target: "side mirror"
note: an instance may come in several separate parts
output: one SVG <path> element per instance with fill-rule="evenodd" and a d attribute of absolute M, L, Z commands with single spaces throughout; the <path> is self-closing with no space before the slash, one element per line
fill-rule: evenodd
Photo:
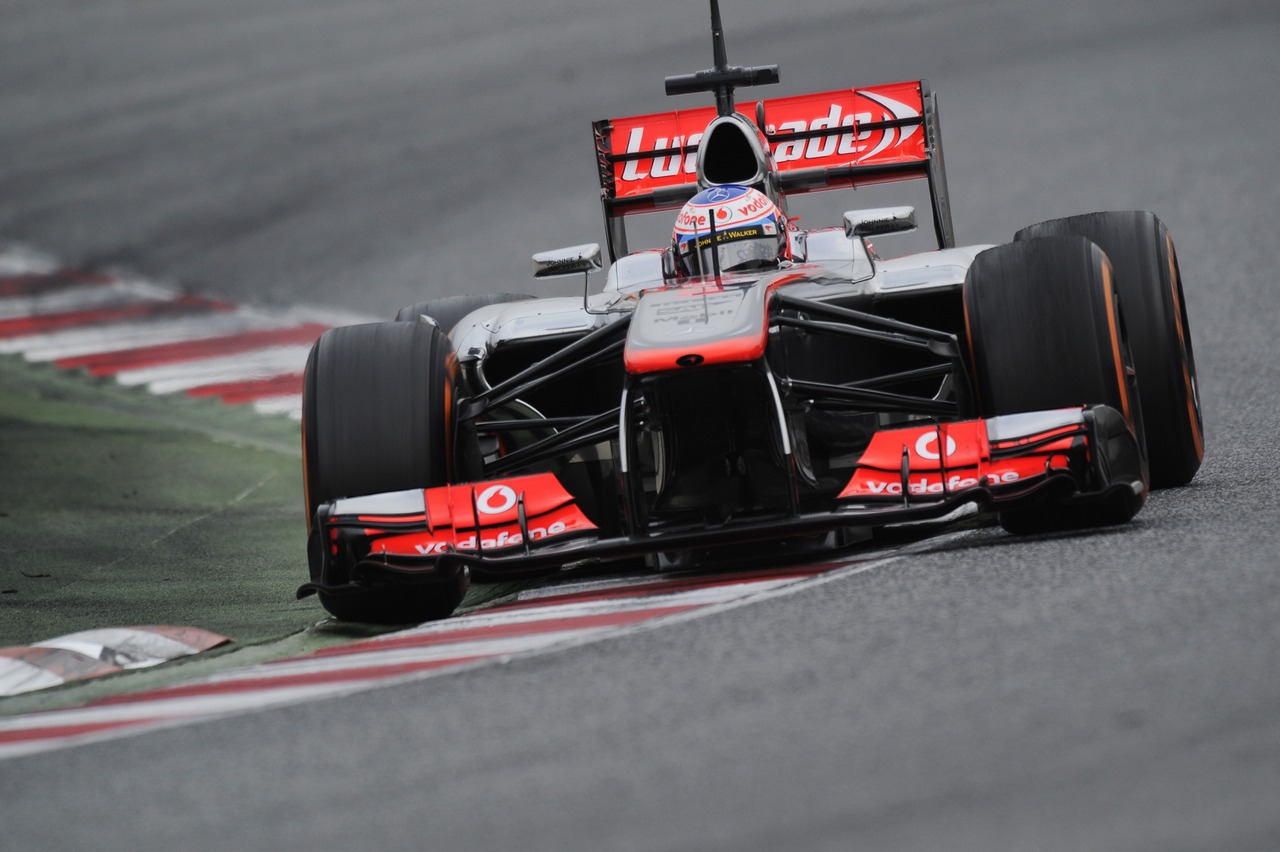
<path fill-rule="evenodd" d="M 846 238 L 859 238 L 914 231 L 917 227 L 915 209 L 910 206 L 902 206 L 848 211 L 844 214 L 843 222 Z"/>
<path fill-rule="evenodd" d="M 600 248 L 596 242 L 538 253 L 532 256 L 534 278 L 549 278 L 588 273 L 600 270 L 602 266 Z"/>

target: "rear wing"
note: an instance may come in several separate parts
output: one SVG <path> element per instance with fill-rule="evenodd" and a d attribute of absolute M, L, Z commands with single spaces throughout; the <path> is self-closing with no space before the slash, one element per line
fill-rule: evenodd
<path fill-rule="evenodd" d="M 753 119 L 762 131 L 777 168 L 780 190 L 792 194 L 923 178 L 928 180 L 936 235 L 940 249 L 955 245 L 940 138 L 936 99 L 924 80 L 740 103 L 735 109 Z M 696 192 L 696 153 L 705 128 L 718 115 L 715 106 L 596 121 L 593 126 L 610 259 L 628 254 L 624 217 L 636 213 L 676 209 Z"/>

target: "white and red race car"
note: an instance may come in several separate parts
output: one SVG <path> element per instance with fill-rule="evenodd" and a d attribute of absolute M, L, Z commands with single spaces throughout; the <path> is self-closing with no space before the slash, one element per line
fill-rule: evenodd
<path fill-rule="evenodd" d="M 923 80 L 735 104 L 735 88 L 777 82 L 777 67 L 729 67 L 716 3 L 712 0 L 714 68 L 667 79 L 668 93 L 713 92 L 715 106 L 594 122 L 609 268 L 602 291 L 580 298 L 543 298 L 497 293 L 445 297 L 406 307 L 395 321 L 333 329 L 317 342 L 307 366 L 303 416 L 310 578 L 301 588 L 341 619 L 403 622 L 447 615 L 459 604 L 472 571 L 491 577 L 526 575 L 594 561 L 642 559 L 656 566 L 768 541 L 846 543 L 867 529 L 947 515 L 972 503 L 1014 532 L 1121 523 L 1139 511 L 1150 488 L 1190 482 L 1204 453 L 1194 358 L 1174 245 L 1163 223 L 1146 211 L 1093 213 L 1031 225 L 1004 245 L 955 246 L 935 97 Z M 849 210 L 834 226 L 801 230 L 786 210 L 790 195 L 910 180 L 927 182 L 936 250 L 882 259 L 868 240 L 917 227 L 912 207 Z M 534 255 L 535 276 L 584 275 L 603 267 L 600 247 L 590 244 Z M 637 214 L 669 215 L 676 223 L 671 243 L 632 250 L 626 224 Z"/>

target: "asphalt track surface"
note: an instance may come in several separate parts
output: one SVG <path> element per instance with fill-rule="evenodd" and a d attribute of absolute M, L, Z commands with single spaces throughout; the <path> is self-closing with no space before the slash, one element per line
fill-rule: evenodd
<path fill-rule="evenodd" d="M 1276 231 L 1280 8 L 1272 2 L 873 3 L 723 3 L 731 62 L 780 64 L 783 94 L 924 76 L 939 90 L 959 241 L 1003 242 L 1023 223 L 1100 208 L 1149 208 L 1163 216 L 1177 240 L 1199 364 L 1209 455 L 1192 487 L 1155 494 L 1135 523 L 1118 531 L 1018 540 L 984 528 L 839 582 L 598 643 L 365 693 L 7 761 L 0 766 L 1 848 L 131 848 L 914 849 L 1274 849 L 1280 846 L 1280 573 L 1277 500 Z M 665 109 L 660 78 L 709 65 L 704 9 L 697 3 L 656 2 L 613 8 L 572 0 L 491 3 L 99 2 L 69 7 L 0 1 L 0 232 L 87 265 L 119 263 L 215 295 L 288 304 L 306 301 L 385 314 L 425 294 L 523 287 L 528 253 L 599 238 L 589 120 Z"/>

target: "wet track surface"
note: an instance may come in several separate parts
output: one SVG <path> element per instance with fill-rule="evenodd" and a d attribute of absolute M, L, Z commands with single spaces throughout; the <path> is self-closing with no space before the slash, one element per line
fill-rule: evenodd
<path fill-rule="evenodd" d="M 1280 836 L 1280 556 L 1277 503 L 1276 230 L 1280 11 L 1271 3 L 987 3 L 973 9 L 932 2 L 767 4 L 723 0 L 731 62 L 780 64 L 783 94 L 926 76 L 939 93 L 958 240 L 997 243 L 1032 221 L 1103 208 L 1149 208 L 1165 218 L 1178 244 L 1201 379 L 1209 455 L 1192 487 L 1156 494 L 1134 524 L 1119 530 L 1017 541 L 988 528 L 949 537 L 932 550 L 790 595 L 563 651 L 339 698 L 0 763 L 4 848 L 310 847 L 600 849 L 1276 849 Z M 218 297 L 285 304 L 308 302 L 383 315 L 432 293 L 525 288 L 529 253 L 601 238 L 589 121 L 668 108 L 661 77 L 710 64 L 703 5 L 664 1 L 611 11 L 573 0 L 468 5 L 288 3 L 99 2 L 55 13 L 46 3 L 0 1 L 0 240 L 24 240 L 86 266 L 119 263 Z M 884 202 L 870 192 L 846 206 Z"/>

